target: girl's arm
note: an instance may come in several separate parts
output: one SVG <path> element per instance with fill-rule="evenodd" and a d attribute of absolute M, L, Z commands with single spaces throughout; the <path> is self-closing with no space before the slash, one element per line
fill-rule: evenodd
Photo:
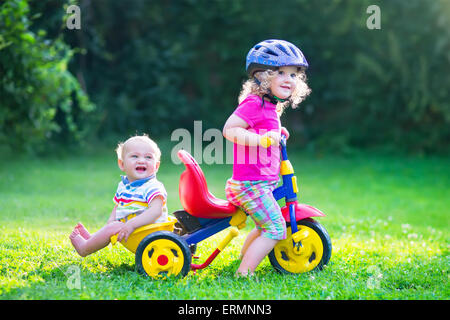
<path fill-rule="evenodd" d="M 249 126 L 246 121 L 237 116 L 233 114 L 227 119 L 223 129 L 223 133 L 224 137 L 234 143 L 241 144 L 239 145 L 255 146 L 259 145 L 259 140 L 260 138 L 258 134 L 248 131 L 247 129 Z"/>
<path fill-rule="evenodd" d="M 262 135 L 246 130 L 249 126 L 246 121 L 245 121 L 233 113 L 228 119 L 225 124 L 223 129 L 223 133 L 224 137 L 234 143 L 242 145 L 251 146 L 259 146 L 260 144 Z M 265 134 L 271 138 L 275 141 L 275 145 L 279 145 L 280 134 L 272 131 L 270 131 Z"/>
<path fill-rule="evenodd" d="M 124 238 L 126 242 L 129 236 L 136 228 L 153 223 L 162 214 L 163 208 L 163 200 L 160 196 L 156 196 L 149 204 L 149 208 L 137 216 L 127 221 L 119 232 L 118 235 L 117 240 L 120 241 Z"/>

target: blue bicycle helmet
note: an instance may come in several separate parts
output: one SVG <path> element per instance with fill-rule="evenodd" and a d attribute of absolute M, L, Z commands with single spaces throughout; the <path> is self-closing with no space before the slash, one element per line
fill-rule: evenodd
<path fill-rule="evenodd" d="M 308 63 L 301 50 L 291 43 L 287 41 L 283 40 L 270 39 L 261 42 L 257 44 L 248 52 L 246 60 L 246 70 L 249 76 L 252 78 L 255 72 L 262 71 L 269 69 L 274 69 L 278 67 L 289 66 L 297 66 L 301 68 L 308 68 Z"/>

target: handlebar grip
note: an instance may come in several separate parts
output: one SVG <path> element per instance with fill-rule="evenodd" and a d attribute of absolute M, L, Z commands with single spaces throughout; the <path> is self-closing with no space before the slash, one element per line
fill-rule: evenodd
<path fill-rule="evenodd" d="M 267 136 L 264 136 L 260 138 L 260 145 L 265 148 L 267 148 L 274 144 L 275 141 L 271 138 Z"/>

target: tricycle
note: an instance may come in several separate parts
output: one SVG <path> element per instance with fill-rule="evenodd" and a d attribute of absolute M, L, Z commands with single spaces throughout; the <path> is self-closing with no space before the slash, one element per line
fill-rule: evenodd
<path fill-rule="evenodd" d="M 177 155 L 185 166 L 185 171 L 181 174 L 179 184 L 179 195 L 183 210 L 174 211 L 168 222 L 153 224 L 141 227 L 135 230 L 126 241 L 121 242 L 126 248 L 135 254 L 135 261 L 138 272 L 154 278 L 159 278 L 170 275 L 177 276 L 185 276 L 192 270 L 197 270 L 206 268 L 242 229 L 246 226 L 247 214 L 239 208 L 227 201 L 217 198 L 209 192 L 204 174 L 195 159 L 186 150 L 179 150 Z M 330 238 L 325 228 L 312 217 L 324 217 L 321 211 L 311 206 L 299 203 L 297 196 L 298 190 L 297 181 L 292 165 L 288 159 L 286 145 L 286 137 L 282 136 L 280 144 L 281 152 L 280 172 L 282 185 L 273 190 L 275 200 L 285 199 L 285 205 L 280 209 L 287 225 L 287 238 L 278 242 L 268 256 L 270 263 L 278 272 L 286 274 L 296 274 L 322 269 L 330 260 L 332 247 Z M 200 264 L 192 263 L 197 245 L 202 241 L 228 228 L 230 230 L 206 260 Z M 272 139 L 265 137 L 261 144 L 269 148 Z M 113 245 L 117 242 L 117 236 L 112 236 L 111 241 Z"/>

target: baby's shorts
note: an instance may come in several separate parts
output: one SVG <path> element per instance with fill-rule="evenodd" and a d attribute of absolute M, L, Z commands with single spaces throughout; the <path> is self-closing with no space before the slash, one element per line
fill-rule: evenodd
<path fill-rule="evenodd" d="M 257 228 L 261 231 L 263 235 L 271 239 L 278 240 L 286 239 L 286 223 L 282 215 L 281 210 L 277 202 L 273 196 L 272 192 L 277 186 L 278 181 L 266 181 L 262 180 L 252 181 L 241 181 L 229 179 L 226 184 L 226 197 L 231 203 L 245 211 L 254 221 Z"/>
<path fill-rule="evenodd" d="M 129 214 L 126 216 L 122 218 L 118 218 L 115 220 L 125 223 L 129 220 L 135 217 L 145 211 L 143 210 L 139 210 L 133 213 Z"/>

